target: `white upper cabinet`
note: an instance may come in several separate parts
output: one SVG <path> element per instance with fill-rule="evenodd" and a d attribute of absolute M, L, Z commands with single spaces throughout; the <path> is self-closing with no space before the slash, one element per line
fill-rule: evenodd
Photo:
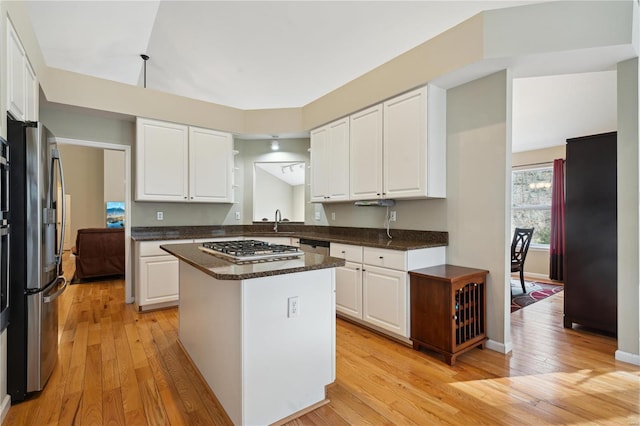
<path fill-rule="evenodd" d="M 344 201 L 349 200 L 349 118 L 347 117 L 311 131 L 311 202 L 321 202 Z"/>
<path fill-rule="evenodd" d="M 384 162 L 384 175 L 383 194 L 385 198 L 425 198 L 446 197 L 446 91 L 434 86 L 427 86 L 384 102 L 383 148 Z"/>
<path fill-rule="evenodd" d="M 351 115 L 350 160 L 350 194 L 352 200 L 373 199 L 381 198 L 398 199 L 434 198 L 446 196 L 446 91 L 434 86 L 429 86 L 415 90 Z"/>
<path fill-rule="evenodd" d="M 188 126 L 153 120 L 137 118 L 136 156 L 136 201 L 188 201 Z"/>
<path fill-rule="evenodd" d="M 189 200 L 194 202 L 229 203 L 233 201 L 232 185 L 233 179 L 233 139 L 231 134 L 207 129 L 189 127 Z"/>
<path fill-rule="evenodd" d="M 15 30 L 10 22 L 7 18 L 7 56 L 6 60 L 7 68 L 7 109 L 12 114 L 15 119 L 23 121 L 38 121 L 38 99 L 39 95 L 37 78 L 35 73 L 30 65 L 24 49 Z"/>
<path fill-rule="evenodd" d="M 141 201 L 227 203 L 233 202 L 233 138 L 229 133 L 148 119 L 137 118 L 136 164 L 136 200 Z"/>
<path fill-rule="evenodd" d="M 383 112 L 382 103 L 354 114 L 350 116 L 350 196 L 351 200 L 374 199 L 383 197 L 382 179 L 383 147 L 382 133 Z"/>
<path fill-rule="evenodd" d="M 310 198 L 312 202 L 322 202 L 327 200 L 328 194 L 328 177 L 329 172 L 328 161 L 328 128 L 327 126 L 310 131 L 310 151 L 311 171 L 310 175 L 311 179 L 311 191 Z"/>

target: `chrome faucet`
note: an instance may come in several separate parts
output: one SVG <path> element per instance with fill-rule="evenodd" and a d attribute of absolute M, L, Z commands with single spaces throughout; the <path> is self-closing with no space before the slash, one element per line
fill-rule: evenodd
<path fill-rule="evenodd" d="M 274 232 L 278 232 L 278 225 L 279 221 L 282 221 L 281 213 L 279 209 L 278 208 L 275 212 L 274 225 L 274 229 L 273 227 Z"/>

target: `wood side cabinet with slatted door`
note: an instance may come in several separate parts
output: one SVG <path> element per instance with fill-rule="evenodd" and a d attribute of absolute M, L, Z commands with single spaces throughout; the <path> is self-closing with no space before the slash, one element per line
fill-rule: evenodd
<path fill-rule="evenodd" d="M 486 276 L 489 271 L 453 265 L 439 265 L 410 271 L 411 327 L 411 339 L 414 349 L 419 350 L 425 348 L 441 353 L 449 365 L 455 364 L 456 357 L 478 346 L 484 348 L 486 340 Z"/>

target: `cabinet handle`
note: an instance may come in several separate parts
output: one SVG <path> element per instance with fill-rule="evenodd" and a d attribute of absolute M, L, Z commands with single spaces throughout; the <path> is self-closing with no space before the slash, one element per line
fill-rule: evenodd
<path fill-rule="evenodd" d="M 359 269 L 361 268 L 356 268 L 357 271 L 361 270 Z"/>
<path fill-rule="evenodd" d="M 367 270 L 363 269 L 361 270 L 364 272 Z"/>
<path fill-rule="evenodd" d="M 379 259 L 383 259 L 383 256 L 379 256 Z"/>
<path fill-rule="evenodd" d="M 187 199 L 186 195 L 184 198 L 185 199 Z"/>
<path fill-rule="evenodd" d="M 346 254 L 345 253 L 344 249 L 343 251 L 341 251 L 342 254 Z"/>

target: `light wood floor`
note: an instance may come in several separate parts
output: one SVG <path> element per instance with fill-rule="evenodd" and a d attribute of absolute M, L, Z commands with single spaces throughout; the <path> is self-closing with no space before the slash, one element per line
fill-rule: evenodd
<path fill-rule="evenodd" d="M 498 425 L 585 424 L 640 425 L 640 367 L 614 361 L 615 339 L 584 331 L 567 330 L 562 327 L 562 297 L 562 293 L 511 314 L 513 350 L 509 355 L 477 349 L 459 357 L 456 366 L 448 367 L 437 354 L 417 352 L 339 319 L 337 326 L 337 381 L 328 388 L 329 404 L 294 421 L 291 425 L 424 425 L 447 424 L 461 425 L 484 424 Z M 70 286 L 61 299 L 59 362 L 45 390 L 39 395 L 10 409 L 4 425 L 223 425 L 228 420 L 177 344 L 177 308 L 140 314 L 124 302 L 124 282 L 119 280 Z"/>

